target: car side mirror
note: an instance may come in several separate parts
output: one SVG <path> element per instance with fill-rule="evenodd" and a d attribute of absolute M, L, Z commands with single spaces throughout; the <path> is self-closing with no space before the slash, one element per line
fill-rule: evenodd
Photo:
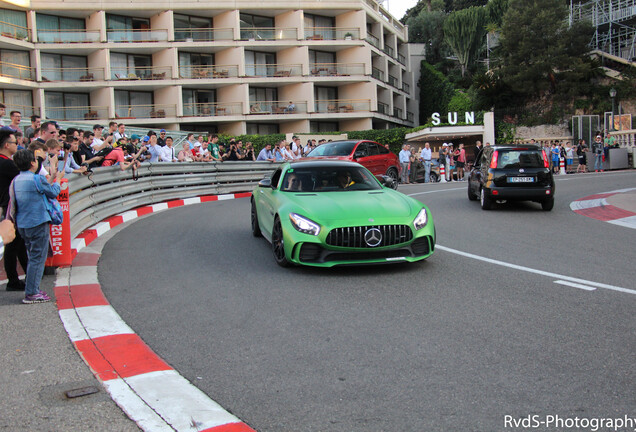
<path fill-rule="evenodd" d="M 261 180 L 260 180 L 258 184 L 259 187 L 270 188 L 272 188 L 271 178 L 265 178 Z"/>

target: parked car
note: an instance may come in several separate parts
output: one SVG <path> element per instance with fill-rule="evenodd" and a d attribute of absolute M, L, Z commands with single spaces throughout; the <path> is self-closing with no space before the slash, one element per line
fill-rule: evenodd
<path fill-rule="evenodd" d="M 275 262 L 283 267 L 292 264 L 326 267 L 341 265 L 375 264 L 418 261 L 428 258 L 434 251 L 436 240 L 435 228 L 432 215 L 426 206 L 419 201 L 386 187 L 367 169 L 358 163 L 336 160 L 303 160 L 283 163 L 270 177 L 261 180 L 252 193 L 251 204 L 251 226 L 254 237 L 264 236 L 271 244 Z M 385 175 L 385 183 L 393 183 L 392 179 Z"/>
<path fill-rule="evenodd" d="M 429 175 L 429 181 L 435 183 L 441 180 L 440 174 L 439 163 L 438 159 L 431 159 L 431 167 Z M 425 166 L 422 164 L 417 170 L 415 174 L 415 183 L 421 183 L 425 182 Z M 413 167 L 413 163 L 411 166 Z"/>
<path fill-rule="evenodd" d="M 329 158 L 345 160 L 357 162 L 364 166 L 373 174 L 377 176 L 381 176 L 385 175 L 390 177 L 394 180 L 392 188 L 397 189 L 399 177 L 399 159 L 396 155 L 377 142 L 365 140 L 342 140 L 322 144 L 308 154 L 308 158 Z"/>
<path fill-rule="evenodd" d="M 485 147 L 478 156 L 474 166 L 470 172 L 468 183 L 468 199 L 473 200 L 480 200 L 482 209 L 487 210 L 491 209 L 495 201 L 503 200 L 510 201 L 521 201 L 526 200 L 540 203 L 544 211 L 552 210 L 554 203 L 555 184 L 552 173 L 549 167 L 549 159 L 541 147 L 530 145 L 526 146 L 493 146 Z"/>

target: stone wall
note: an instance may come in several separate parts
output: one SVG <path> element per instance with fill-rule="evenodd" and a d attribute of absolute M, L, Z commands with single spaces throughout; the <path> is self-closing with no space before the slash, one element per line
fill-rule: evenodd
<path fill-rule="evenodd" d="M 531 139 L 533 138 L 537 140 L 548 139 L 560 139 L 571 138 L 572 134 L 569 129 L 567 124 L 563 124 L 559 125 L 543 125 L 531 127 L 527 127 L 521 126 L 517 127 L 515 135 L 517 138 L 524 139 Z"/>

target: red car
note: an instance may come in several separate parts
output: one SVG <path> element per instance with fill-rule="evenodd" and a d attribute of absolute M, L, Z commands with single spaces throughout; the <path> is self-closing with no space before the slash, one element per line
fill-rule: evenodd
<path fill-rule="evenodd" d="M 394 188 L 397 188 L 399 168 L 399 160 L 396 155 L 377 142 L 364 140 L 344 140 L 340 141 L 334 141 L 322 144 L 308 154 L 308 158 L 332 158 L 357 162 L 364 166 L 376 176 L 390 176 L 393 180 Z"/>

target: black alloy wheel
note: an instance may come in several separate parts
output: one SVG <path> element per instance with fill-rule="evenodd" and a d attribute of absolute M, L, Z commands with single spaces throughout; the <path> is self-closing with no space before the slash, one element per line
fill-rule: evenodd
<path fill-rule="evenodd" d="M 261 237 L 262 235 L 258 220 L 257 209 L 253 198 L 251 201 L 251 223 L 252 233 L 254 237 Z"/>
<path fill-rule="evenodd" d="M 486 194 L 486 193 L 483 188 L 480 191 L 480 198 L 481 208 L 484 210 L 490 210 L 492 207 L 492 200 Z"/>
<path fill-rule="evenodd" d="M 277 264 L 283 267 L 287 267 L 289 265 L 289 261 L 286 259 L 282 226 L 278 216 L 276 216 L 272 232 L 272 250 L 275 260 Z"/>
<path fill-rule="evenodd" d="M 385 174 L 393 179 L 392 189 L 397 190 L 399 181 L 398 174 L 397 170 L 394 168 L 389 168 Z"/>

